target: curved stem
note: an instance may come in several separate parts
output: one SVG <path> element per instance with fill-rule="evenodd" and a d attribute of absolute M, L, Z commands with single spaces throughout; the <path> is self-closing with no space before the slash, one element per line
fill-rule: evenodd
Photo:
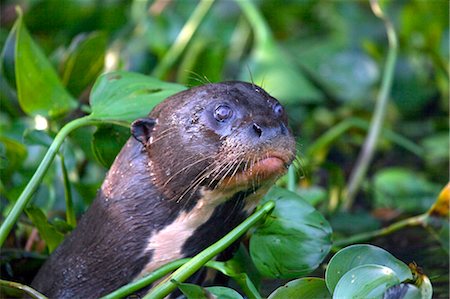
<path fill-rule="evenodd" d="M 389 94 L 392 85 L 398 47 L 397 42 L 397 37 L 393 25 L 387 17 L 383 14 L 381 9 L 377 0 L 370 0 L 371 8 L 375 15 L 384 21 L 389 43 L 389 48 L 380 91 L 375 108 L 369 131 L 357 160 L 356 165 L 350 176 L 344 206 L 345 209 L 350 209 L 353 204 L 356 195 L 363 181 L 373 157 L 383 124 L 387 108 Z"/>
<path fill-rule="evenodd" d="M 272 35 L 270 30 L 262 15 L 258 10 L 253 2 L 249 0 L 244 1 L 240 0 L 236 0 L 237 5 L 238 4 L 245 15 L 247 20 L 250 24 L 255 36 L 255 42 L 260 45 L 261 45 L 272 40 Z"/>
<path fill-rule="evenodd" d="M 159 78 L 163 78 L 168 71 L 180 56 L 184 50 L 194 34 L 197 30 L 205 16 L 212 4 L 213 4 L 214 0 L 201 0 L 195 9 L 191 16 L 182 29 L 178 35 L 173 45 L 165 55 L 161 61 L 155 68 L 152 73 L 152 76 Z"/>
<path fill-rule="evenodd" d="M 103 123 L 103 121 L 92 119 L 88 116 L 82 118 L 76 119 L 68 123 L 59 131 L 33 176 L 24 189 L 11 210 L 2 224 L 0 228 L 0 247 L 2 246 L 13 226 L 23 211 L 32 196 L 37 189 L 53 160 L 65 138 L 74 130 L 80 127 L 94 124 Z"/>
<path fill-rule="evenodd" d="M 411 226 L 425 225 L 428 215 L 427 213 L 401 220 L 381 229 L 369 232 L 365 232 L 360 234 L 354 235 L 346 239 L 338 240 L 333 243 L 333 248 L 339 248 L 347 246 L 353 244 L 361 242 L 366 241 L 373 238 L 387 235 L 395 232 L 406 227 Z"/>
<path fill-rule="evenodd" d="M 178 285 L 172 281 L 183 282 L 202 267 L 205 264 L 215 256 L 228 247 L 245 233 L 250 228 L 263 218 L 274 208 L 275 204 L 273 201 L 269 201 L 262 206 L 262 207 L 229 233 L 221 239 L 198 254 L 182 266 L 154 288 L 152 289 L 150 293 L 145 296 L 144 299 L 157 298 L 163 298 L 172 292 Z"/>
<path fill-rule="evenodd" d="M 24 292 L 29 296 L 32 298 L 39 299 L 46 299 L 48 298 L 34 289 L 26 285 L 21 284 L 21 283 L 3 280 L 0 280 L 0 284 L 1 286 L 13 288 L 18 289 Z"/>

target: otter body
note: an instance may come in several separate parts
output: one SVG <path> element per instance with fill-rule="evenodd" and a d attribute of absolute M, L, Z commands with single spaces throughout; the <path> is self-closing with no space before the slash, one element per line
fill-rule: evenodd
<path fill-rule="evenodd" d="M 131 127 L 132 135 L 120 152 L 108 173 L 96 198 L 75 229 L 51 255 L 33 281 L 32 286 L 51 298 L 98 298 L 146 274 L 175 259 L 193 256 L 213 243 L 233 229 L 251 213 L 259 200 L 280 175 L 284 173 L 295 156 L 295 142 L 287 126 L 287 119 L 282 106 L 262 89 L 252 84 L 240 82 L 226 82 L 206 85 L 187 90 L 170 97 L 156 107 L 147 118 L 136 120 Z"/>

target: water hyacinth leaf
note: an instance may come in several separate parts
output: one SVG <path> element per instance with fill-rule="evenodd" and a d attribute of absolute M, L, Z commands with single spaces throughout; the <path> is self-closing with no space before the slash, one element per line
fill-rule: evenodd
<path fill-rule="evenodd" d="M 298 195 L 301 197 L 313 206 L 315 206 L 326 200 L 327 196 L 327 192 L 326 191 L 323 187 L 319 186 L 311 186 L 309 187 L 301 188 L 297 190 Z"/>
<path fill-rule="evenodd" d="M 304 298 L 325 299 L 332 298 L 327 288 L 324 280 L 320 278 L 309 277 L 305 278 L 302 278 L 291 281 L 284 285 L 276 289 L 267 299 L 275 299 L 298 298 Z"/>
<path fill-rule="evenodd" d="M 301 276 L 309 273 L 318 267 L 328 253 L 331 247 L 331 235 L 332 231 L 330 226 L 323 216 L 310 205 L 295 193 L 289 191 L 278 187 L 273 187 L 265 197 L 263 201 L 274 200 L 276 204 L 275 208 L 272 213 L 263 224 L 257 227 L 250 240 L 250 254 L 259 272 L 263 275 L 268 277 L 285 278 L 292 278 Z"/>
<path fill-rule="evenodd" d="M 144 117 L 160 102 L 166 98 L 176 93 L 186 89 L 184 86 L 177 84 L 164 82 L 154 78 L 140 74 L 120 71 L 104 74 L 98 78 L 92 89 L 90 97 L 90 102 L 92 110 L 91 116 L 97 119 L 116 120 L 130 122 L 140 117 Z"/>
<path fill-rule="evenodd" d="M 55 70 L 38 45 L 33 41 L 26 28 L 20 13 L 18 18 L 10 34 L 15 36 L 15 73 L 17 92 L 19 103 L 23 111 L 30 115 L 40 115 L 53 117 L 61 115 L 68 112 L 76 107 L 77 103 L 67 91 L 61 83 Z"/>
<path fill-rule="evenodd" d="M 214 287 L 207 287 L 206 290 L 216 298 L 227 299 L 243 299 L 243 298 L 239 293 L 234 290 L 230 288 L 224 287 L 216 286 Z"/>
<path fill-rule="evenodd" d="M 434 202 L 439 192 L 439 186 L 429 181 L 424 177 L 412 172 L 408 169 L 400 168 L 385 168 L 374 175 L 374 187 L 373 192 L 376 206 L 383 208 L 391 208 L 409 212 L 419 213 L 427 211 Z"/>
<path fill-rule="evenodd" d="M 339 299 L 342 298 L 382 298 L 383 294 L 391 287 L 400 283 L 400 281 L 395 272 L 391 269 L 384 266 L 372 264 L 365 264 L 352 269 L 342 276 L 336 286 L 333 293 L 333 298 Z"/>
<path fill-rule="evenodd" d="M 185 295 L 187 299 L 205 299 L 209 298 L 209 294 L 208 293 L 205 289 L 200 286 L 194 284 L 184 283 L 177 283 L 179 290 Z"/>
<path fill-rule="evenodd" d="M 412 273 L 406 264 L 396 258 L 384 249 L 372 245 L 362 244 L 358 244 L 349 246 L 341 250 L 333 256 L 328 265 L 325 275 L 326 284 L 330 292 L 333 292 L 341 277 L 354 268 L 362 265 L 371 264 L 375 264 L 388 267 L 393 271 L 398 279 L 402 282 L 408 279 L 412 279 Z"/>
<path fill-rule="evenodd" d="M 80 35 L 75 38 L 70 47 L 66 58 L 62 66 L 62 82 L 74 96 L 79 96 L 95 79 L 101 72 L 104 66 L 106 48 L 107 44 L 107 39 L 106 35 L 100 32 L 94 32 L 88 35 Z"/>
<path fill-rule="evenodd" d="M 46 243 L 50 252 L 57 248 L 59 244 L 63 241 L 64 235 L 57 230 L 48 222 L 46 217 L 42 211 L 42 210 L 34 206 L 29 206 L 25 211 L 27 215 L 31 220 L 39 232 L 40 236 Z"/>
<path fill-rule="evenodd" d="M 92 151 L 97 161 L 105 167 L 108 168 L 111 166 L 115 158 L 120 151 L 122 147 L 130 136 L 130 132 L 129 128 L 124 127 L 115 125 L 105 125 L 97 128 L 95 132 L 91 141 Z"/>

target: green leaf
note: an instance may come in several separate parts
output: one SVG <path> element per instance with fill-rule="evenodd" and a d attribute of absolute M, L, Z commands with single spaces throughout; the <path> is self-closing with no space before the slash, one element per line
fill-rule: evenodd
<path fill-rule="evenodd" d="M 50 252 L 57 248 L 59 244 L 63 241 L 64 235 L 57 231 L 52 225 L 48 223 L 47 219 L 42 210 L 34 206 L 29 206 L 25 211 L 27 215 L 36 227 L 41 237 L 46 243 L 48 247 Z"/>
<path fill-rule="evenodd" d="M 434 202 L 439 192 L 439 186 L 430 182 L 420 175 L 408 169 L 398 168 L 386 168 L 376 173 L 374 180 L 374 193 L 375 203 L 377 207 L 397 209 L 404 211 L 418 213 L 427 211 Z"/>
<path fill-rule="evenodd" d="M 234 290 L 230 288 L 224 287 L 217 286 L 213 287 L 207 287 L 206 290 L 211 294 L 215 296 L 217 297 L 215 298 L 228 299 L 243 299 L 243 298 L 239 293 Z"/>
<path fill-rule="evenodd" d="M 194 284 L 184 283 L 177 283 L 178 287 L 182 293 L 186 296 L 187 299 L 205 299 L 209 298 L 208 294 L 205 289 L 200 286 Z"/>
<path fill-rule="evenodd" d="M 396 277 L 402 282 L 408 279 L 412 279 L 412 275 L 410 270 L 406 264 L 396 258 L 384 249 L 372 245 L 362 244 L 349 246 L 339 251 L 330 261 L 326 270 L 325 278 L 328 289 L 333 292 L 341 277 L 352 269 L 361 265 L 374 264 L 385 266 L 391 269 L 395 272 Z"/>
<path fill-rule="evenodd" d="M 331 227 L 323 216 L 310 205 L 295 193 L 274 186 L 265 197 L 263 201 L 273 200 L 276 202 L 276 206 L 272 213 L 261 226 L 257 227 L 250 240 L 250 253 L 255 265 L 260 272 L 267 277 L 286 278 L 292 278 L 307 274 L 316 269 L 326 256 L 331 248 Z"/>
<path fill-rule="evenodd" d="M 327 199 L 327 194 L 326 190 L 322 187 L 318 186 L 312 186 L 304 188 L 299 188 L 297 192 L 299 196 L 313 206 L 315 206 Z"/>
<path fill-rule="evenodd" d="M 97 161 L 105 167 L 108 168 L 111 166 L 115 158 L 120 151 L 122 147 L 130 136 L 130 129 L 121 126 L 111 125 L 105 125 L 103 126 L 99 126 L 95 132 L 92 139 L 92 150 L 94 154 Z"/>
<path fill-rule="evenodd" d="M 77 103 L 65 89 L 61 83 L 53 67 L 37 44 L 33 41 L 26 28 L 21 13 L 19 13 L 19 17 L 14 25 L 10 35 L 15 36 L 15 73 L 17 92 L 19 103 L 23 111 L 30 115 L 35 115 L 39 114 L 52 117 L 59 116 L 68 112 L 76 107 Z"/>
<path fill-rule="evenodd" d="M 305 278 L 302 278 L 291 281 L 284 285 L 276 289 L 267 299 L 276 299 L 299 298 L 304 298 L 325 299 L 332 298 L 327 288 L 324 280 L 320 278 L 309 277 Z"/>
<path fill-rule="evenodd" d="M 366 299 L 377 298 L 381 299 L 385 291 L 389 288 L 400 283 L 400 280 L 394 271 L 388 267 L 372 264 L 365 264 L 352 269 L 342 276 L 336 286 L 333 293 L 333 298 L 339 299 L 342 298 L 364 298 Z"/>
<path fill-rule="evenodd" d="M 105 74 L 99 77 L 93 87 L 90 98 L 90 102 L 92 109 L 91 116 L 98 119 L 119 120 L 130 122 L 140 117 L 144 117 L 160 102 L 166 98 L 185 89 L 182 85 L 164 82 L 154 78 L 140 74 L 120 71 Z"/>
<path fill-rule="evenodd" d="M 106 35 L 100 32 L 94 32 L 88 35 L 80 35 L 75 38 L 70 46 L 69 51 L 63 65 L 62 82 L 73 95 L 78 96 L 94 81 L 101 72 L 104 66 L 106 48 L 107 44 L 107 39 Z"/>

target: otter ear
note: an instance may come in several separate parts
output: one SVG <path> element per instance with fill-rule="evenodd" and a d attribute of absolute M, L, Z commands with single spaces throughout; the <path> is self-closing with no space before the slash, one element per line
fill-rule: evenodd
<path fill-rule="evenodd" d="M 142 118 L 134 121 L 131 125 L 131 133 L 135 139 L 141 143 L 145 146 L 146 146 L 149 139 L 150 139 L 151 133 L 156 123 L 156 120 L 152 118 Z"/>

